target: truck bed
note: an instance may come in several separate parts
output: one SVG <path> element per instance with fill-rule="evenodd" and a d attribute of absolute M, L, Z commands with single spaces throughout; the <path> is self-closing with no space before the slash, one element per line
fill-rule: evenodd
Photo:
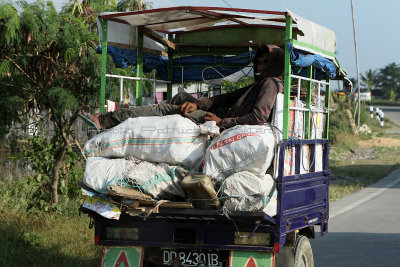
<path fill-rule="evenodd" d="M 147 216 L 132 216 L 122 212 L 119 220 L 107 219 L 89 210 L 82 210 L 93 219 L 95 227 L 95 244 L 110 246 L 138 246 L 158 248 L 164 248 L 230 250 L 248 250 L 269 252 L 273 251 L 278 252 L 283 248 L 287 234 L 291 232 L 316 225 L 321 225 L 321 235 L 327 234 L 327 223 L 329 215 L 329 149 L 327 140 L 289 140 L 280 145 L 279 158 L 284 159 L 286 148 L 291 147 L 299 148 L 303 145 L 310 145 L 311 160 L 310 173 L 284 176 L 284 160 L 279 161 L 277 186 L 278 192 L 277 216 L 271 217 L 262 212 L 229 212 L 227 216 L 215 210 L 159 208 L 157 213 L 153 213 Z M 323 171 L 314 172 L 315 166 L 314 154 L 316 144 L 323 144 Z M 266 238 L 259 244 L 245 244 L 238 240 L 246 235 L 249 240 L 257 234 L 263 233 Z M 295 154 L 295 169 L 298 174 L 300 167 L 300 153 Z"/>

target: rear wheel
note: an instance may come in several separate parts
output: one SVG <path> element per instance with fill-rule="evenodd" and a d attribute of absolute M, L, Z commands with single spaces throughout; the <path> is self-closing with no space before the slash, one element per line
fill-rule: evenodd
<path fill-rule="evenodd" d="M 314 267 L 314 263 L 312 250 L 311 245 L 309 239 L 305 236 L 299 235 L 297 239 L 295 250 L 295 255 L 294 266 L 297 267 Z"/>

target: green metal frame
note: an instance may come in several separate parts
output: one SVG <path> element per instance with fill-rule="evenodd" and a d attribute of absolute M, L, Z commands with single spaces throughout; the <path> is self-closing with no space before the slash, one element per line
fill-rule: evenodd
<path fill-rule="evenodd" d="M 291 69 L 290 52 L 288 46 L 289 43 L 292 39 L 292 25 L 293 21 L 291 16 L 287 15 L 286 18 L 286 23 L 285 46 L 285 58 L 284 81 L 284 95 L 283 130 L 283 139 L 288 139 L 289 135 L 289 119 L 290 113 L 289 115 L 290 109 L 289 111 L 290 101 L 291 78 Z"/>
<path fill-rule="evenodd" d="M 137 33 L 137 69 L 136 73 L 138 78 L 143 78 L 143 42 L 144 38 L 143 34 L 139 30 Z M 136 105 L 141 107 L 142 103 L 142 92 L 143 82 L 142 80 L 138 80 L 137 82 L 136 80 Z"/>
<path fill-rule="evenodd" d="M 330 88 L 330 80 L 328 79 L 329 84 L 326 86 L 325 93 L 325 106 L 327 110 L 326 118 L 325 129 L 325 139 L 328 139 L 329 137 L 329 130 L 330 112 L 330 99 L 331 95 Z"/>
<path fill-rule="evenodd" d="M 291 80 L 291 67 L 290 52 L 288 46 L 289 42 L 293 43 L 306 48 L 312 49 L 327 57 L 332 57 L 336 56 L 332 53 L 298 41 L 293 38 L 293 29 L 292 31 L 293 22 L 292 18 L 288 15 L 286 17 L 285 51 L 285 60 L 284 83 L 284 98 L 283 121 L 283 139 L 289 139 L 290 134 L 289 131 L 290 109 L 290 102 Z M 305 113 L 304 121 L 305 139 L 311 139 L 311 110 L 312 100 L 313 76 L 314 70 L 312 65 L 307 68 L 307 77 L 309 80 L 307 83 L 306 102 L 308 110 Z M 328 139 L 329 121 L 330 95 L 330 88 L 329 84 L 331 79 L 327 78 L 328 85 L 326 86 L 325 107 L 327 111 L 326 116 L 325 131 L 324 138 Z"/>
<path fill-rule="evenodd" d="M 173 60 L 175 56 L 190 55 L 217 55 L 238 54 L 242 52 L 247 51 L 249 46 L 256 47 L 262 44 L 271 43 L 285 47 L 284 94 L 283 121 L 283 139 L 288 139 L 290 135 L 289 130 L 291 74 L 292 70 L 290 56 L 290 52 L 288 48 L 289 41 L 298 47 L 310 49 L 328 58 L 335 57 L 334 53 L 329 52 L 296 40 L 297 35 L 297 31 L 293 32 L 293 18 L 288 14 L 286 14 L 286 26 L 285 30 L 274 28 L 248 28 L 216 29 L 187 33 L 179 33 L 174 36 L 170 35 L 168 40 L 179 44 L 178 49 L 168 49 L 168 80 L 172 82 L 167 85 L 167 98 L 169 101 L 172 97 L 172 85 L 173 69 L 180 66 L 173 66 Z M 107 31 L 108 25 L 107 20 L 100 19 L 103 35 L 102 46 L 101 83 L 100 112 L 104 112 L 105 102 L 105 82 L 107 51 Z M 137 78 L 143 78 L 143 42 L 144 36 L 142 32 L 138 30 L 137 39 Z M 329 122 L 330 94 L 330 86 L 326 85 L 325 107 L 328 111 L 326 115 L 325 131 L 324 138 L 328 138 Z M 311 107 L 312 81 L 314 71 L 312 65 L 308 69 L 308 79 L 306 102 L 308 106 Z M 305 111 L 305 139 L 311 139 L 311 111 Z M 143 81 L 136 81 L 136 106 L 142 105 L 142 93 Z M 213 40 L 212 44 L 209 40 Z"/>
<path fill-rule="evenodd" d="M 173 50 L 169 48 L 168 51 L 168 63 L 167 72 L 168 70 L 167 78 L 169 82 L 171 83 L 167 84 L 167 99 L 168 101 L 172 99 L 172 89 L 173 71 L 173 64 L 174 52 Z M 169 34 L 169 40 L 173 39 L 172 38 Z"/>
<path fill-rule="evenodd" d="M 310 108 L 312 103 L 312 83 L 313 73 L 313 69 L 312 65 L 308 67 L 308 73 L 307 77 L 311 80 L 308 82 L 306 97 L 306 103 L 308 108 Z M 311 110 L 308 109 L 305 114 L 305 139 L 310 139 L 311 133 L 310 134 L 311 130 L 310 124 L 311 120 Z"/>
<path fill-rule="evenodd" d="M 102 46 L 101 67 L 101 77 L 100 98 L 100 113 L 104 113 L 105 109 L 105 95 L 106 75 L 106 71 L 107 51 L 108 26 L 108 22 L 107 20 L 99 19 L 101 24 L 103 40 L 102 41 Z"/>

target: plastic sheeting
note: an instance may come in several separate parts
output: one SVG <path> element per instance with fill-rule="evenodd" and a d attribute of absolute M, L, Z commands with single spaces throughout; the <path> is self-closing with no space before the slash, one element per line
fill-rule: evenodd
<path fill-rule="evenodd" d="M 254 55 L 256 51 L 251 51 L 235 56 L 188 56 L 174 59 L 173 64 L 173 83 L 180 83 L 190 81 L 216 80 L 230 75 L 239 71 L 251 63 Z M 293 48 L 291 44 L 289 44 L 294 73 L 303 76 L 307 75 L 306 70 L 301 69 L 312 65 L 320 70 L 317 78 L 322 78 L 326 74 L 333 80 L 336 76 L 337 68 L 330 60 L 318 55 L 301 53 Z M 167 80 L 168 70 L 167 72 L 168 62 L 168 58 L 164 56 L 160 56 L 149 52 L 144 52 L 143 68 L 145 72 L 150 72 L 155 68 L 161 80 Z M 136 50 L 124 49 L 113 46 L 108 46 L 107 53 L 111 56 L 116 67 L 121 68 L 125 68 L 131 65 L 136 65 L 137 61 L 137 54 Z M 101 45 L 96 52 L 101 54 Z"/>
<path fill-rule="evenodd" d="M 251 64 L 255 51 L 250 52 L 246 52 L 236 56 L 191 56 L 181 57 L 173 60 L 173 73 L 173 83 L 180 83 L 188 81 L 198 81 L 219 79 L 232 74 Z M 125 68 L 131 65 L 136 66 L 137 60 L 137 54 L 136 50 L 124 49 L 113 46 L 107 46 L 107 54 L 110 54 L 116 67 Z M 149 52 L 144 52 L 143 66 L 144 72 L 150 72 L 155 68 L 162 80 L 167 80 L 168 70 L 167 72 L 168 62 L 168 58 L 164 56 L 159 56 Z M 101 46 L 99 46 L 96 53 L 101 53 Z"/>
<path fill-rule="evenodd" d="M 289 47 L 291 59 L 292 64 L 297 67 L 303 68 L 312 65 L 317 68 L 324 71 L 332 80 L 336 77 L 336 68 L 333 62 L 319 55 L 309 54 L 302 54 L 294 50 L 292 45 L 289 42 Z"/>

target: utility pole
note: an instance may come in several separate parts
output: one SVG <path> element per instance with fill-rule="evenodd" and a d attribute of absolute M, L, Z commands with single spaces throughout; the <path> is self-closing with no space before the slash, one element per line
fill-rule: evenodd
<path fill-rule="evenodd" d="M 360 80 L 359 69 L 358 56 L 358 52 L 356 36 L 355 22 L 353 4 L 353 0 L 350 0 L 351 4 L 352 17 L 353 25 L 353 31 L 355 50 L 356 62 L 357 78 L 358 96 L 356 108 L 358 114 L 357 121 L 357 128 L 361 127 L 360 126 Z"/>

